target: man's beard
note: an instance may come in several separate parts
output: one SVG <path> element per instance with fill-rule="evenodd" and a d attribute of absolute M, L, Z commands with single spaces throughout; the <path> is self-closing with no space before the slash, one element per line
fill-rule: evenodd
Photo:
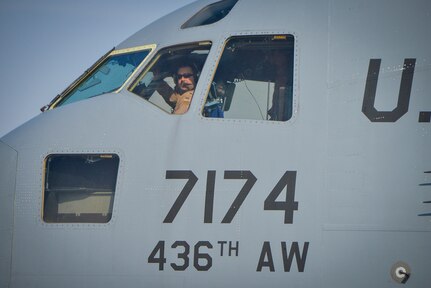
<path fill-rule="evenodd" d="M 179 85 L 178 86 L 178 92 L 182 93 L 181 94 L 192 90 L 194 89 L 194 85 L 192 84 L 187 83 L 183 83 Z"/>

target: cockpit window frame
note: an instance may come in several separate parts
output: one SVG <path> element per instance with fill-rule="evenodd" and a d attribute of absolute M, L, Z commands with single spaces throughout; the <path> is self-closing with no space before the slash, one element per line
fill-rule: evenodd
<path fill-rule="evenodd" d="M 51 110 L 61 106 L 60 103 L 67 98 L 69 94 L 73 92 L 75 88 L 81 84 L 96 70 L 110 57 L 129 53 L 142 51 L 149 50 L 148 54 L 127 78 L 120 87 L 109 93 L 118 93 L 128 85 L 132 79 L 134 79 L 148 59 L 151 59 L 157 47 L 157 44 L 151 44 L 121 49 L 116 50 L 115 47 L 109 51 L 98 60 L 88 69 L 65 89 L 65 90 L 55 97 L 42 111 Z"/>
<path fill-rule="evenodd" d="M 222 43 L 213 48 L 217 51 L 216 60 L 211 70 L 209 80 L 207 84 L 206 90 L 203 91 L 203 97 L 201 98 L 200 109 L 198 110 L 199 116 L 202 120 L 207 121 L 235 122 L 236 123 L 240 122 L 259 123 L 275 125 L 292 125 L 296 120 L 298 116 L 299 104 L 299 73 L 298 69 L 299 57 L 298 34 L 292 31 L 280 30 L 273 31 L 250 32 L 238 31 L 234 31 L 227 34 L 221 39 Z M 271 121 L 260 119 L 236 118 L 231 118 L 225 117 L 221 118 L 204 116 L 204 111 L 208 96 L 212 87 L 213 82 L 220 64 L 223 54 L 229 42 L 233 39 L 252 37 L 258 37 L 261 36 L 272 36 L 276 37 L 283 36 L 292 36 L 294 41 L 293 44 L 293 60 L 292 98 L 292 109 L 290 118 L 282 121 L 277 120 L 275 121 Z"/>
<path fill-rule="evenodd" d="M 146 59 L 144 67 L 140 69 L 137 76 L 128 83 L 126 90 L 134 95 L 138 96 L 139 98 L 144 99 L 142 96 L 136 93 L 135 89 L 139 84 L 139 83 L 154 66 L 158 64 L 159 61 L 164 55 L 172 53 L 169 51 L 176 51 L 187 50 L 192 48 L 196 48 L 196 50 L 206 50 L 204 49 L 197 49 L 197 47 L 203 48 L 207 47 L 208 52 L 207 53 L 204 61 L 199 65 L 195 65 L 198 63 L 194 63 L 194 67 L 197 72 L 197 81 L 195 84 L 195 92 L 192 97 L 193 97 L 189 107 L 190 108 L 195 105 L 193 103 L 199 102 L 201 97 L 196 93 L 201 84 L 200 83 L 207 80 L 201 79 L 200 75 L 207 65 L 208 56 L 212 53 L 213 47 L 213 41 L 209 40 L 201 40 L 192 42 L 178 43 L 173 45 L 157 47 L 157 49 L 153 51 L 151 56 Z M 175 114 L 171 111 L 168 111 L 147 99 L 144 100 L 149 103 L 153 106 L 160 110 L 169 115 Z M 187 114 L 190 109 L 187 109 L 186 113 L 182 113 L 179 115 Z M 199 100 L 196 100 L 198 96 Z"/>

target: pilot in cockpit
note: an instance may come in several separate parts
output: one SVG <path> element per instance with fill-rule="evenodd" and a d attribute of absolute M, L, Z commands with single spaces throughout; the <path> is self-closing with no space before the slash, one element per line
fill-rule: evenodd
<path fill-rule="evenodd" d="M 216 80 L 212 82 L 208 96 L 204 108 L 203 114 L 205 117 L 216 118 L 224 118 L 224 105 L 226 93 L 226 82 L 222 80 Z"/>
<path fill-rule="evenodd" d="M 172 114 L 184 114 L 188 109 L 194 93 L 198 72 L 194 65 L 186 62 L 179 64 L 177 69 L 173 76 L 175 87 L 173 88 L 163 79 L 169 76 L 165 73 L 161 73 L 158 68 L 153 69 L 154 78 L 152 80 L 150 85 L 144 90 L 140 91 L 141 96 L 148 99 L 155 90 L 161 95 L 164 100 L 172 109 Z"/>

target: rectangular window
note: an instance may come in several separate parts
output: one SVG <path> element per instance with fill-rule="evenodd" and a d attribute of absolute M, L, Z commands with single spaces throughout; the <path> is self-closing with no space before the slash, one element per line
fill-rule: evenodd
<path fill-rule="evenodd" d="M 275 121 L 287 121 L 292 117 L 293 105 L 294 43 L 294 35 L 264 35 L 262 36 L 250 36 L 232 37 L 227 42 L 211 85 L 203 111 L 204 117 L 220 118 L 266 120 Z"/>
<path fill-rule="evenodd" d="M 43 221 L 50 223 L 105 223 L 109 222 L 111 218 L 119 164 L 119 159 L 118 155 L 112 154 L 56 154 L 50 155 L 46 158 L 43 212 Z"/>
<path fill-rule="evenodd" d="M 210 50 L 211 44 L 209 41 L 175 46 L 166 48 L 158 52 L 154 59 L 149 65 L 131 86 L 129 90 L 147 100 L 166 112 L 179 115 L 187 112 L 192 100 L 195 88 L 198 82 L 200 74 Z"/>

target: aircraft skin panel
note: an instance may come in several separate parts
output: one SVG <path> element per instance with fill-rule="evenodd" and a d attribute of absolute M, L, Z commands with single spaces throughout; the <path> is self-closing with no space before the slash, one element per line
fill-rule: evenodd
<path fill-rule="evenodd" d="M 188 29 L 180 29 L 181 25 L 185 23 L 187 20 L 204 7 L 214 1 L 210 0 L 206 0 L 202 1 L 197 1 L 175 11 L 157 20 L 138 31 L 122 42 L 115 48 L 120 49 L 131 47 L 140 46 L 140 43 L 156 43 L 159 45 L 167 46 L 171 45 L 178 44 L 178 37 L 184 38 L 183 43 L 195 42 L 198 37 L 198 41 L 207 40 L 197 36 L 194 28 Z M 214 33 L 212 27 L 207 27 L 212 31 L 206 35 L 213 35 Z"/>
<path fill-rule="evenodd" d="M 418 122 L 420 112 L 431 105 L 429 97 L 425 97 L 431 71 L 427 58 L 429 53 L 430 39 L 416 36 L 426 33 L 428 20 L 429 3 L 425 1 L 418 1 L 419 11 L 414 16 L 404 13 L 406 4 L 401 1 L 392 3 L 401 9 L 388 9 L 384 2 L 362 3 L 348 3 L 341 1 L 331 1 L 331 11 L 329 51 L 329 108 L 331 112 L 329 116 L 329 139 L 328 163 L 336 164 L 328 166 L 328 190 L 341 209 L 333 210 L 328 214 L 327 223 L 341 224 L 347 228 L 349 222 L 353 226 L 361 225 L 373 227 L 392 227 L 401 231 L 412 229 L 430 231 L 429 222 L 416 216 L 422 211 L 421 205 L 423 189 L 419 184 L 431 161 L 431 155 L 428 150 L 430 139 L 425 131 L 429 125 Z M 369 68 L 378 63 L 380 64 L 373 92 L 367 92 Z M 413 60 L 412 81 L 408 82 L 406 61 Z M 399 19 L 403 25 L 396 25 L 390 21 L 380 22 L 383 14 L 388 15 L 388 19 Z M 364 19 L 364 14 L 372 29 L 359 25 Z M 374 97 L 374 102 L 365 103 L 365 97 L 371 93 Z M 375 108 L 377 116 L 370 115 L 369 110 Z M 367 106 L 367 110 L 357 111 L 363 105 Z M 360 43 L 369 42 L 365 50 Z M 403 90 L 410 83 L 412 88 Z M 401 43 L 415 43 L 415 45 L 405 45 Z M 366 211 L 362 207 L 373 207 Z M 405 179 L 401 183 L 395 179 Z M 393 50 L 386 47 L 398 47 Z"/>
<path fill-rule="evenodd" d="M 409 287 L 420 287 L 429 280 L 428 271 L 431 264 L 428 253 L 431 234 L 423 232 L 419 234 L 415 231 L 400 233 L 396 230 L 392 231 L 387 231 L 377 230 L 373 231 L 365 230 L 354 230 L 348 231 L 344 228 L 338 230 L 334 229 L 325 231 L 323 239 L 323 247 L 325 263 L 323 270 L 322 287 L 329 287 L 333 286 L 338 287 L 346 286 L 351 287 L 396 287 L 388 272 L 393 264 L 401 259 L 408 263 L 422 263 L 413 267 L 417 274 L 416 277 L 411 277 L 405 285 Z M 333 251 L 335 251 L 341 257 L 334 257 Z M 333 270 L 336 270 L 335 275 Z"/>
<path fill-rule="evenodd" d="M 0 161 L 1 165 L 0 182 L 0 219 L 3 219 L 0 223 L 0 287 L 7 287 L 10 282 L 10 276 L 11 270 L 10 263 L 12 256 L 13 235 L 14 215 L 15 177 L 16 172 L 17 152 L 7 145 L 0 141 Z"/>
<path fill-rule="evenodd" d="M 50 109 L 3 137 L 0 143 L 0 163 L 6 161 L 0 170 L 0 286 L 11 287 L 264 287 L 425 287 L 430 282 L 431 242 L 431 188 L 430 78 L 430 41 L 428 36 L 430 3 L 420 0 L 411 2 L 397 1 L 277 1 L 239 0 L 226 17 L 214 24 L 181 29 L 181 25 L 213 0 L 198 1 L 151 24 L 121 43 L 116 49 L 155 44 L 158 48 L 150 58 L 168 46 L 211 40 L 212 45 L 195 90 L 189 111 L 183 115 L 171 115 L 125 88 L 118 92 L 110 93 Z M 294 36 L 293 116 L 287 121 L 272 121 L 203 117 L 202 111 L 227 41 L 236 36 L 274 35 Z M 48 223 L 44 218 L 45 193 L 51 193 L 47 184 L 48 159 L 53 155 L 91 155 L 118 156 L 118 169 L 112 199 L 112 219 L 101 223 Z M 393 277 L 401 260 L 411 272 L 403 285 Z M 85 163 L 98 162 L 92 158 L 87 157 Z M 144 64 L 135 75 L 148 68 Z"/>
<path fill-rule="evenodd" d="M 239 241 L 245 257 L 249 257 L 245 265 L 238 259 L 219 259 L 220 263 L 226 262 L 233 266 L 240 265 L 230 277 L 234 278 L 237 272 L 247 276 L 247 270 L 255 271 L 263 239 L 267 239 L 265 235 L 272 234 L 277 241 L 274 249 L 281 250 L 281 244 L 287 236 L 301 234 L 295 241 L 301 241 L 315 237 L 313 230 L 300 232 L 302 223 L 306 225 L 312 219 L 302 214 L 292 216 L 300 224 L 288 228 L 283 222 L 283 213 L 279 211 L 255 214 L 261 210 L 265 199 L 287 168 L 293 170 L 305 168 L 298 157 L 302 142 L 298 138 L 286 147 L 286 142 L 273 143 L 274 150 L 286 148 L 297 152 L 292 156 L 280 154 L 280 158 L 276 162 L 256 148 L 252 150 L 249 143 L 263 141 L 262 145 L 278 131 L 286 129 L 286 125 L 262 125 L 266 131 L 256 138 L 255 132 L 256 126 L 251 124 L 213 125 L 212 129 L 207 129 L 205 122 L 191 129 L 191 120 L 175 121 L 168 114 L 158 120 L 163 128 L 157 137 L 147 138 L 148 134 L 154 131 L 148 121 L 139 126 L 133 125 L 140 115 L 150 115 L 151 108 L 144 112 L 134 105 L 128 108 L 128 117 L 122 119 L 117 109 L 132 103 L 127 97 L 123 98 L 113 95 L 104 99 L 100 97 L 55 109 L 37 120 L 51 126 L 44 134 L 39 135 L 40 139 L 54 139 L 60 128 L 74 119 L 75 125 L 68 126 L 68 136 L 62 137 L 61 141 L 68 144 L 66 148 L 59 144 L 47 150 L 45 145 L 26 150 L 25 146 L 18 146 L 26 162 L 19 163 L 20 171 L 30 163 L 39 169 L 33 170 L 31 175 L 19 175 L 17 191 L 28 191 L 17 196 L 16 242 L 14 249 L 14 267 L 20 273 L 14 274 L 17 287 L 30 275 L 37 274 L 32 280 L 44 285 L 51 280 L 50 275 L 58 275 L 67 271 L 73 275 L 84 275 L 105 274 L 112 269 L 121 275 L 142 275 L 146 271 L 157 272 L 157 265 L 142 270 L 142 266 L 147 266 L 146 259 L 160 239 L 171 244 L 184 238 L 195 245 L 200 241 L 208 241 L 215 245 L 220 241 L 232 241 L 234 246 Z M 129 151 L 120 157 L 126 163 L 125 172 L 118 177 L 121 185 L 117 192 L 114 214 L 118 211 L 109 224 L 44 224 L 39 217 L 43 159 L 49 153 L 81 153 L 95 151 L 118 153 L 116 147 L 122 147 L 122 151 Z M 184 180 L 165 180 L 166 166 L 171 170 L 192 170 L 200 180 L 171 225 L 161 223 L 184 185 Z M 231 223 L 221 224 L 222 219 L 245 181 L 224 179 L 225 170 L 250 170 L 258 180 Z M 206 180 L 208 170 L 216 171 L 216 189 L 213 223 L 203 224 Z M 211 139 L 221 131 L 235 144 L 227 149 Z M 89 110 L 100 109 L 112 116 L 108 119 L 92 119 Z M 95 130 L 81 133 L 79 138 L 74 138 L 81 126 L 91 122 Z M 65 262 L 63 253 L 53 254 L 52 250 L 75 251 Z M 187 280 L 184 286 L 198 285 L 202 280 L 193 276 L 192 280 Z M 224 275 L 223 264 L 214 263 L 215 271 Z M 315 203 L 311 206 L 305 204 L 300 208 L 313 214 Z M 106 144 L 105 137 L 114 130 L 117 136 Z M 35 240 L 32 245 L 27 244 L 26 233 L 31 233 Z M 259 286 L 261 276 L 257 275 L 249 284 Z M 77 283 L 73 279 L 82 277 L 88 282 L 88 276 L 69 276 L 70 283 Z M 191 146 L 188 141 L 197 132 L 200 136 Z M 149 171 L 142 171 L 144 163 L 154 163 Z M 304 183 L 307 190 L 318 191 L 311 183 Z M 271 167 L 275 174 L 268 177 L 265 167 Z M 221 276 L 213 287 L 226 284 Z M 313 271 L 317 265 L 310 262 L 306 269 Z M 64 120 L 51 121 L 59 112 Z M 127 133 L 136 135 L 133 142 L 128 141 Z M 248 235 L 260 231 L 255 238 L 247 240 Z M 147 207 L 144 203 L 164 203 L 160 205 Z M 299 134 L 299 130 L 291 128 L 291 135 Z M 77 120 L 75 114 L 79 109 L 82 116 Z M 317 180 L 322 173 L 317 171 L 313 173 Z M 39 259 L 37 269 L 31 259 Z M 84 138 L 89 148 L 81 147 Z M 178 151 L 170 143 L 184 148 Z M 90 248 L 89 243 L 97 244 L 97 248 Z M 279 223 L 274 226 L 267 226 L 268 222 Z M 39 205 L 24 205 L 37 201 Z M 168 256 L 175 259 L 174 250 Z M 304 196 L 299 195 L 297 201 L 302 201 Z M 124 247 L 118 251 L 110 248 Z M 298 181 L 304 181 L 303 177 L 298 177 Z M 208 163 L 203 170 L 202 163 Z M 227 245 L 224 253 L 228 253 Z M 280 256 L 278 262 L 282 265 Z M 67 239 L 74 239 L 72 243 Z"/>

